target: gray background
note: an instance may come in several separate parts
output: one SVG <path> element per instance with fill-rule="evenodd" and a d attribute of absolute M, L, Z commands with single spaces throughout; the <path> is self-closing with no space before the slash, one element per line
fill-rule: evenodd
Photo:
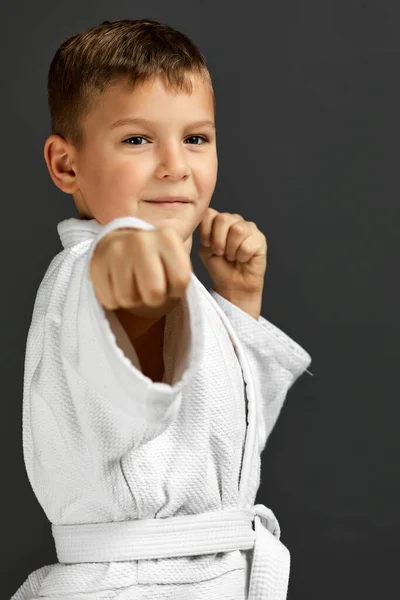
<path fill-rule="evenodd" d="M 37 288 L 53 256 L 62 250 L 55 225 L 62 219 L 77 215 L 71 197 L 58 190 L 50 179 L 43 157 L 43 146 L 50 129 L 46 95 L 47 73 L 51 59 L 63 39 L 107 19 L 151 17 L 185 32 L 199 47 L 208 61 L 217 97 L 218 182 L 211 204 L 220 211 L 235 212 L 256 223 L 268 239 L 268 259 L 262 314 L 301 344 L 312 355 L 311 376 L 304 374 L 292 388 L 262 456 L 262 483 L 256 500 L 274 509 L 282 529 L 282 540 L 292 553 L 289 600 L 337 600 L 398 597 L 399 515 L 399 287 L 399 109 L 400 8 L 397 1 L 309 0 L 246 3 L 181 1 L 33 3 L 26 1 L 1 6 L 1 180 L 2 184 L 1 279 L 1 451 L 3 472 L 0 598 L 9 598 L 32 570 L 57 561 L 49 522 L 29 486 L 22 455 L 22 391 L 25 344 Z M 194 270 L 205 285 L 210 283 L 196 252 L 199 239 L 195 235 L 192 255 Z"/>

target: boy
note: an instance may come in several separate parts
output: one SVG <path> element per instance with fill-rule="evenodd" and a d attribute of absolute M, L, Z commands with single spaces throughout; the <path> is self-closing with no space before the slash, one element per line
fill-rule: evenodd
<path fill-rule="evenodd" d="M 217 176 L 215 104 L 211 81 L 203 56 L 187 37 L 168 26 L 149 20 L 105 22 L 66 40 L 56 53 L 49 70 L 49 100 L 53 133 L 45 142 L 44 155 L 53 183 L 73 198 L 80 217 L 67 219 L 57 225 L 63 249 L 52 261 L 39 287 L 27 341 L 24 381 L 23 416 L 24 457 L 29 480 L 51 524 L 59 562 L 33 571 L 11 600 L 177 599 L 284 600 L 287 592 L 290 556 L 280 539 L 280 527 L 271 509 L 254 503 L 260 480 L 260 456 L 291 385 L 308 367 L 312 358 L 304 349 L 260 315 L 267 249 L 266 239 L 253 222 L 209 207 Z M 192 233 L 198 226 L 201 240 L 199 254 L 214 282 L 208 292 L 191 271 Z"/>

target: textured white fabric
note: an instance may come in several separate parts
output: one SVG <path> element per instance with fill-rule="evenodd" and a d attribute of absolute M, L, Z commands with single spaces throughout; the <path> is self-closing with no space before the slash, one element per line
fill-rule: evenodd
<path fill-rule="evenodd" d="M 164 344 L 165 377 L 162 382 L 153 382 L 142 374 L 137 355 L 114 313 L 103 309 L 96 298 L 87 272 L 91 256 L 100 238 L 116 227 L 138 227 L 152 229 L 152 225 L 133 217 L 121 217 L 103 226 L 94 220 L 65 219 L 57 227 L 64 248 L 50 263 L 37 293 L 26 346 L 23 404 L 23 445 L 26 470 L 33 490 L 52 525 L 60 525 L 153 519 L 218 511 L 230 508 L 252 510 L 260 479 L 260 457 L 290 387 L 312 362 L 309 354 L 264 317 L 255 320 L 212 290 L 208 292 L 193 273 L 184 298 L 166 318 Z M 173 598 L 245 600 L 248 596 L 248 577 L 253 551 L 233 551 L 202 555 L 132 561 L 46 565 L 31 574 L 10 600 L 64 600 Z M 224 319 L 228 321 L 234 333 L 230 334 Z"/>

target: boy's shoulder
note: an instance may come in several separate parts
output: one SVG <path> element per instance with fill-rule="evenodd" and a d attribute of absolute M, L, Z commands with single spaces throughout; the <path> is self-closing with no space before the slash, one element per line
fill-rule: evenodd
<path fill-rule="evenodd" d="M 64 248 L 55 255 L 51 260 L 40 282 L 36 293 L 35 304 L 35 308 L 39 307 L 43 309 L 45 307 L 56 304 L 60 306 L 69 284 L 77 262 L 85 253 L 85 249 L 82 244 L 81 247 Z"/>

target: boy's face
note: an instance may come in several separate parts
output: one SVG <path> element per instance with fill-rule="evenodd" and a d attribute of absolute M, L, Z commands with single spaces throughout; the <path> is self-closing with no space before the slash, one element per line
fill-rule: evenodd
<path fill-rule="evenodd" d="M 57 138 L 53 158 L 50 150 L 45 151 L 46 161 L 54 182 L 64 191 L 73 195 L 74 201 L 81 217 L 94 218 L 101 224 L 105 224 L 117 217 L 136 216 L 156 226 L 170 226 L 177 230 L 190 254 L 192 242 L 192 234 L 206 214 L 216 184 L 218 164 L 216 146 L 216 129 L 209 125 L 193 125 L 197 121 L 208 120 L 215 124 L 213 101 L 210 89 L 201 80 L 193 79 L 195 86 L 192 95 L 165 89 L 161 79 L 157 78 L 137 87 L 132 92 L 121 82 L 101 95 L 84 121 L 85 148 L 78 151 L 59 136 L 50 136 L 46 143 L 50 149 L 50 138 Z M 176 206 L 164 206 L 147 200 L 165 196 L 188 196 L 192 202 Z M 126 124 L 112 127 L 116 120 L 138 118 L 149 120 L 149 124 Z M 64 173 L 56 171 L 53 177 L 51 165 L 55 171 L 60 168 L 63 150 L 67 168 Z"/>

